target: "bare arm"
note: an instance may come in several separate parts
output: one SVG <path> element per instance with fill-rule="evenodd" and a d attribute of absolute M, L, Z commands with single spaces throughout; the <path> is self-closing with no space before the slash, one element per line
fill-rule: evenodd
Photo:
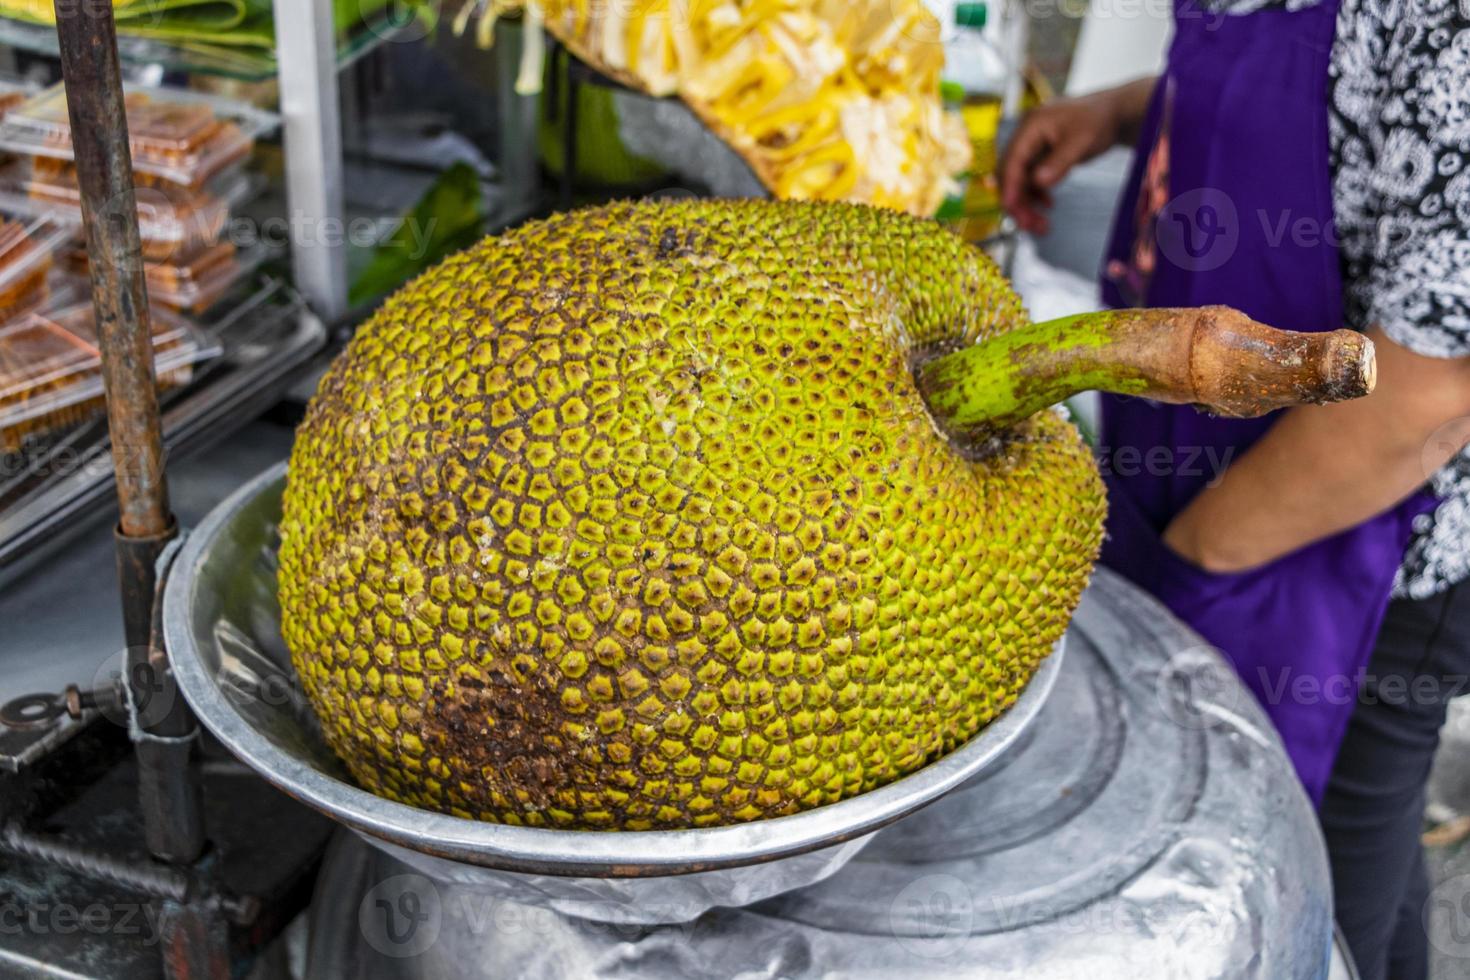
<path fill-rule="evenodd" d="M 1211 571 L 1230 572 L 1258 566 L 1367 520 L 1403 500 L 1470 439 L 1470 358 L 1442 359 L 1417 355 L 1374 330 L 1369 333 L 1378 350 L 1378 389 L 1367 398 L 1341 404 L 1292 409 L 1212 487 L 1205 489 L 1166 529 L 1164 541 L 1181 556 Z"/>
<path fill-rule="evenodd" d="M 1006 149 L 999 172 L 1004 207 L 1026 231 L 1044 235 L 1050 223 L 1043 212 L 1052 206 L 1051 191 L 1075 165 L 1097 156 L 1115 145 L 1135 143 L 1157 80 L 1152 76 L 1092 94 L 1049 102 L 1026 115 Z"/>

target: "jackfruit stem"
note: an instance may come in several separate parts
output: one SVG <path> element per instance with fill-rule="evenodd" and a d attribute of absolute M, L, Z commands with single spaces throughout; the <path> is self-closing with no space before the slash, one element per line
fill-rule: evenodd
<path fill-rule="evenodd" d="M 915 373 L 918 387 L 938 425 L 959 443 L 980 447 L 1003 430 L 1079 392 L 1096 390 L 1140 396 L 1172 404 L 1193 404 L 1205 412 L 1228 417 L 1254 417 L 1285 407 L 1350 400 L 1371 393 L 1377 378 L 1373 343 L 1360 333 L 1343 329 L 1321 333 L 1289 332 L 1266 326 L 1229 307 L 1212 306 L 1199 308 L 1118 310 L 1072 316 L 1024 327 L 919 365 Z"/>

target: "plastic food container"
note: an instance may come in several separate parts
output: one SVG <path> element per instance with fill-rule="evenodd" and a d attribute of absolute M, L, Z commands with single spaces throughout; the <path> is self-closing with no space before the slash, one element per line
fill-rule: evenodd
<path fill-rule="evenodd" d="M 264 256 L 262 248 L 242 252 L 227 240 L 207 249 L 190 262 L 147 264 L 145 270 L 146 287 L 151 301 L 178 310 L 201 312 L 209 309 L 225 295 L 247 274 L 259 266 Z"/>
<path fill-rule="evenodd" d="M 104 407 L 101 362 L 93 309 L 89 302 L 26 315 L 0 328 L 0 451 L 17 452 L 28 437 L 83 422 L 99 413 Z M 154 308 L 151 315 L 156 380 L 161 391 L 190 383 L 196 366 L 222 352 L 217 343 L 181 316 Z"/>
<path fill-rule="evenodd" d="M 34 95 L 35 87 L 24 82 L 4 78 L 0 78 L 0 118 L 22 105 Z"/>
<path fill-rule="evenodd" d="M 274 125 L 274 117 L 241 103 L 185 91 L 124 87 L 134 171 L 142 184 L 163 182 L 196 189 L 250 155 L 256 137 Z M 74 158 L 71 128 L 64 88 L 58 84 L 32 97 L 10 111 L 0 123 L 0 149 L 37 159 L 48 178 L 65 177 Z"/>
<path fill-rule="evenodd" d="M 173 310 L 200 314 L 210 309 L 250 273 L 258 269 L 272 252 L 262 245 L 241 251 L 226 240 L 208 248 L 187 262 L 145 263 L 145 282 L 150 301 Z M 88 274 L 88 258 L 84 247 L 78 244 L 64 251 L 59 264 L 67 274 L 84 280 Z"/>
<path fill-rule="evenodd" d="M 57 252 L 71 236 L 73 230 L 46 218 L 19 221 L 0 218 L 0 324 L 6 323 L 18 316 L 41 306 L 48 297 L 47 279 L 54 265 Z"/>
<path fill-rule="evenodd" d="M 34 95 L 38 87 L 22 80 L 5 77 L 0 77 L 0 121 L 10 112 L 26 102 Z M 8 161 L 13 158 L 13 154 L 0 149 L 0 162 Z"/>
<path fill-rule="evenodd" d="M 255 184 L 250 175 L 235 167 L 198 189 L 166 184 L 137 187 L 135 193 L 145 262 L 188 263 L 221 242 L 225 234 L 232 209 L 247 198 Z M 58 222 L 76 227 L 82 224 L 80 193 L 74 174 L 50 174 L 39 172 L 29 161 L 19 160 L 0 171 L 0 207 L 11 212 L 50 215 Z"/>

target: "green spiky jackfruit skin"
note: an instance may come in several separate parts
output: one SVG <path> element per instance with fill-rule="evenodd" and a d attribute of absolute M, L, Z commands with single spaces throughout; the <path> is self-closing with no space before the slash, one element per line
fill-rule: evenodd
<path fill-rule="evenodd" d="M 365 789 L 415 806 L 509 824 L 588 829 L 679 829 L 779 816 L 853 796 L 910 773 L 968 740 L 1012 703 L 1068 624 L 1100 544 L 1104 499 L 1094 462 L 1073 427 L 1048 411 L 976 455 L 950 444 L 932 421 L 913 383 L 914 362 L 1024 323 L 1022 307 L 988 259 L 933 223 L 855 205 L 692 201 L 615 205 L 557 216 L 481 243 L 413 282 L 364 325 L 324 378 L 295 440 L 285 500 L 279 577 L 284 636 L 329 743 Z"/>

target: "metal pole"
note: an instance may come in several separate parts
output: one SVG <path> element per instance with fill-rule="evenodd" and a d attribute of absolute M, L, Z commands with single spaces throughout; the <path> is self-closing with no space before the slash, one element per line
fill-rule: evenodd
<path fill-rule="evenodd" d="M 331 323 L 346 314 L 348 305 L 346 250 L 341 239 L 346 234 L 342 140 L 335 22 L 331 0 L 273 0 L 280 95 L 285 147 L 288 204 L 291 214 L 294 283 L 321 318 Z"/>
<path fill-rule="evenodd" d="M 157 697 L 173 686 L 167 662 L 152 645 L 157 559 L 177 530 L 169 505 L 153 361 L 153 349 L 136 206 L 130 148 L 112 5 L 108 0 L 56 0 L 57 26 L 85 228 L 120 515 L 116 536 L 127 651 L 127 683 L 145 735 L 134 743 L 140 770 L 140 798 L 148 847 L 157 858 L 180 863 L 194 862 L 203 851 L 204 841 L 197 770 L 189 763 L 197 724 L 180 697 Z"/>
<path fill-rule="evenodd" d="M 102 367 L 123 534 L 135 538 L 161 536 L 172 526 L 161 447 L 162 438 L 153 368 L 153 354 L 127 128 L 111 4 L 80 0 L 57 0 L 56 8 L 60 46 L 89 253 L 93 296 L 102 351 Z"/>

